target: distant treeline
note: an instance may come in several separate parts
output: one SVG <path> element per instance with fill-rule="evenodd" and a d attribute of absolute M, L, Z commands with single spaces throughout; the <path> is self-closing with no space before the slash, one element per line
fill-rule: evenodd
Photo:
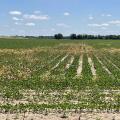
<path fill-rule="evenodd" d="M 81 34 L 76 35 L 78 34 L 72 34 L 69 36 L 64 36 L 60 33 L 56 34 L 54 36 L 55 39 L 74 39 L 72 40 L 77 39 L 79 40 L 80 39 L 84 40 L 82 39 L 120 39 L 120 35 L 104 35 L 106 36 L 99 35 L 95 35 Z"/>
<path fill-rule="evenodd" d="M 115 39 L 113 40 L 117 39 L 116 40 L 120 39 L 120 35 L 95 35 L 81 34 L 77 34 L 79 35 L 72 33 L 74 34 L 72 34 L 69 36 L 63 36 L 63 34 L 59 33 L 57 34 L 56 34 L 53 36 L 13 36 L 11 37 L 22 38 L 30 38 L 45 39 L 59 39 L 57 40 L 63 39 L 67 39 L 78 40 L 83 39 L 81 40 L 88 39 L 107 39 L 105 40 L 110 39 Z"/>

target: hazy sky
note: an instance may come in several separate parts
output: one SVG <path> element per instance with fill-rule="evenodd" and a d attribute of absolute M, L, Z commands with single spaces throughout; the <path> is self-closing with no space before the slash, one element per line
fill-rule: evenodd
<path fill-rule="evenodd" d="M 82 33 L 91 34 L 119 34 L 120 30 L 120 0 L 0 0 L 0 35 L 53 35 L 56 33 L 63 33 L 64 35 L 68 35 L 72 33 L 77 33 L 84 34 Z"/>

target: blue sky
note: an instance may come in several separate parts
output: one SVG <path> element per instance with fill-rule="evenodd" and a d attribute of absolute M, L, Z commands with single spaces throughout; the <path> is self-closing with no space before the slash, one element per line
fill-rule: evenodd
<path fill-rule="evenodd" d="M 81 34 L 102 34 L 100 35 L 109 34 L 119 34 L 120 30 L 120 13 L 119 15 L 120 7 L 120 0 L 1 0 L 0 3 L 0 35 L 53 35 L 56 33 L 61 33 L 65 35 L 68 35 L 72 33 Z"/>

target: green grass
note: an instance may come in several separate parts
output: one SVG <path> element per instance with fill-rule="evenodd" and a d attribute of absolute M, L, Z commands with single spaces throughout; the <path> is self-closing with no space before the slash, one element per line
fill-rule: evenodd
<path fill-rule="evenodd" d="M 44 47 L 52 47 L 57 46 L 61 44 L 79 44 L 84 43 L 91 46 L 95 48 L 119 48 L 120 46 L 120 40 L 69 40 L 67 39 L 63 40 L 47 39 L 14 39 L 4 38 L 0 38 L 0 48 L 3 49 L 7 48 L 10 49 L 18 49 L 25 48 L 25 49 L 29 48 Z"/>
<path fill-rule="evenodd" d="M 58 44 L 59 42 L 60 44 L 60 42 L 56 40 L 52 40 L 51 38 L 51 40 L 41 39 L 5 39 L 1 38 L 0 41 L 0 48 L 3 49 L 7 48 L 10 49 L 18 49 L 25 48 L 25 49 L 29 48 L 44 47 L 52 47 Z"/>

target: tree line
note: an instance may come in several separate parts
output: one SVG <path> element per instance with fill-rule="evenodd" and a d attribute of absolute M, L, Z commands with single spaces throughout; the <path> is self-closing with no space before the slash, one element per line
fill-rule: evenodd
<path fill-rule="evenodd" d="M 74 34 L 76 33 L 71 34 L 68 36 L 63 36 L 63 34 L 59 33 L 57 34 L 56 34 L 53 36 L 19 36 L 15 35 L 17 36 L 13 36 L 11 37 L 20 38 L 28 38 L 26 39 L 30 38 L 35 39 L 33 38 L 38 39 L 59 39 L 57 40 L 62 39 L 67 39 L 78 40 L 83 39 L 81 40 L 87 39 L 85 40 L 89 39 L 87 40 L 91 39 L 94 40 L 95 39 L 99 39 L 103 40 L 101 39 L 106 40 L 104 39 L 108 40 L 106 39 L 120 40 L 120 35 L 95 35 L 81 34 Z"/>
<path fill-rule="evenodd" d="M 73 39 L 73 40 L 77 39 L 75 40 L 80 39 L 120 39 L 120 35 L 95 35 L 81 34 L 77 34 L 79 35 L 72 33 L 74 34 L 72 34 L 69 36 L 64 36 L 60 33 L 56 34 L 54 36 L 55 39 Z"/>

